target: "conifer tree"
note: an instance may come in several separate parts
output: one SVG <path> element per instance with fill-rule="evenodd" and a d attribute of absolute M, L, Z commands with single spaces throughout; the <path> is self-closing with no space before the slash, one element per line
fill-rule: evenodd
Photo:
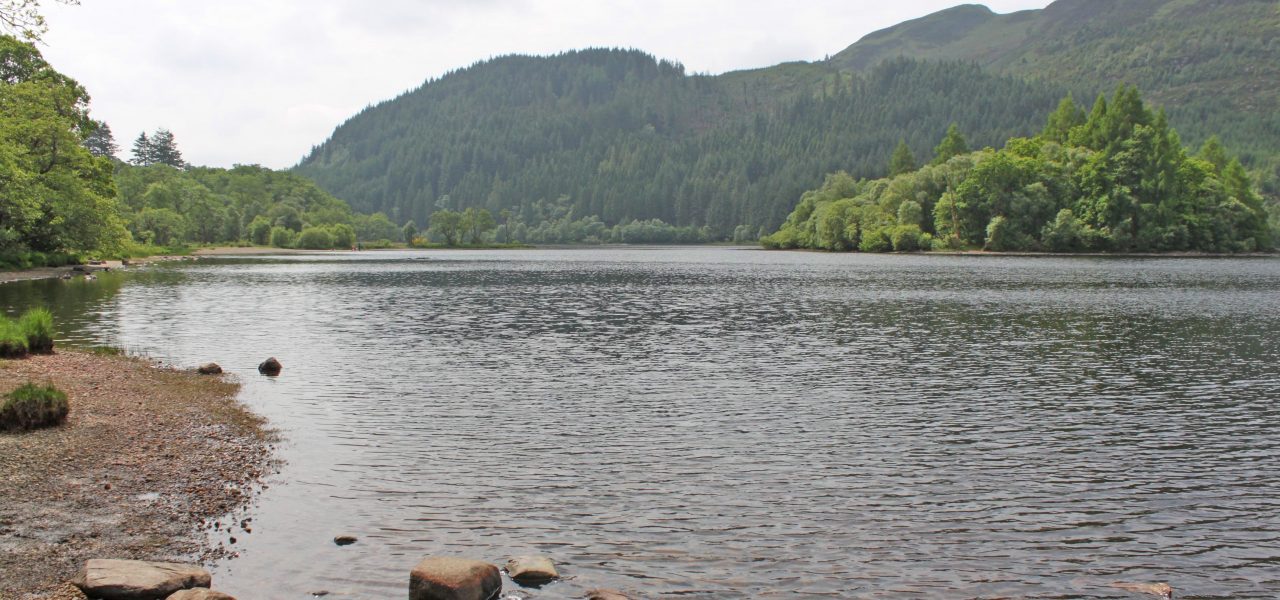
<path fill-rule="evenodd" d="M 93 121 L 94 126 L 85 139 L 83 144 L 93 155 L 115 159 L 116 155 L 119 151 L 119 147 L 116 143 L 111 130 L 107 123 L 100 121 Z"/>
<path fill-rule="evenodd" d="M 186 166 L 181 154 L 177 147 L 174 136 L 168 129 L 160 128 L 152 135 L 150 144 L 153 164 L 165 164 L 180 169 Z"/>
<path fill-rule="evenodd" d="M 935 165 L 939 165 L 944 163 L 952 157 L 968 153 L 969 149 L 966 141 L 964 137 L 960 132 L 957 124 L 953 122 L 949 127 L 945 136 L 938 146 L 934 149 L 935 156 L 931 164 Z"/>
<path fill-rule="evenodd" d="M 895 176 L 914 171 L 916 169 L 916 165 L 914 156 L 904 140 L 900 140 L 899 144 L 892 155 L 889 167 L 890 176 Z"/>
<path fill-rule="evenodd" d="M 135 165 L 142 166 L 148 166 L 154 163 L 151 142 L 144 131 L 135 140 L 132 149 L 132 158 L 130 162 Z"/>

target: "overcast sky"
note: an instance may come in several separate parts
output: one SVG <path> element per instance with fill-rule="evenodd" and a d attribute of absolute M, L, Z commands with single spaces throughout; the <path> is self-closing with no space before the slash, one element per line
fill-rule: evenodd
<path fill-rule="evenodd" d="M 125 156 L 138 133 L 162 127 L 172 130 L 188 163 L 213 166 L 256 163 L 275 168 L 292 167 L 311 147 L 325 141 L 336 126 L 369 104 L 395 96 L 447 71 L 507 53 L 548 54 L 570 49 L 605 46 L 634 48 L 683 63 L 690 72 L 718 73 L 797 60 L 816 60 L 838 52 L 867 33 L 958 4 L 958 0 L 595 0 L 83 0 L 79 7 L 45 2 L 50 30 L 41 49 L 55 68 L 79 80 L 93 96 L 92 114 L 109 123 Z M 1046 6 L 1050 0 L 992 0 L 985 3 L 998 13 Z"/>

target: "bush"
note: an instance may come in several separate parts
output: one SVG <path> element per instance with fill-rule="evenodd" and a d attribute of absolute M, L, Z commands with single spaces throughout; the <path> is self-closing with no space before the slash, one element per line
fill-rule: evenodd
<path fill-rule="evenodd" d="M 891 243 L 894 251 L 899 252 L 913 252 L 921 250 L 924 246 L 922 240 L 924 234 L 917 225 L 900 225 L 892 229 L 891 234 Z"/>
<path fill-rule="evenodd" d="M 863 252 L 872 253 L 876 253 L 889 252 L 893 246 L 887 229 L 878 229 L 871 231 L 864 231 L 861 239 L 859 243 L 859 250 Z"/>
<path fill-rule="evenodd" d="M 284 227 L 276 226 L 271 229 L 270 236 L 270 244 L 275 247 L 284 248 L 289 248 L 293 246 L 295 241 L 295 233 L 291 230 Z"/>
<path fill-rule="evenodd" d="M 19 324 L 5 317 L 0 314 L 0 357 L 9 359 L 25 357 L 28 353 L 28 344 L 26 336 Z"/>
<path fill-rule="evenodd" d="M 20 317 L 18 324 L 26 340 L 28 352 L 38 354 L 53 354 L 54 340 L 53 318 L 51 312 L 43 307 L 29 310 Z"/>
<path fill-rule="evenodd" d="M 41 387 L 34 384 L 28 383 L 7 394 L 4 401 L 0 406 L 0 430 L 19 431 L 55 426 L 64 423 L 70 410 L 66 395 L 52 386 Z"/>
<path fill-rule="evenodd" d="M 334 247 L 334 238 L 327 229 L 318 227 L 308 227 L 302 231 L 295 244 L 298 248 L 318 250 L 325 249 L 330 249 Z"/>

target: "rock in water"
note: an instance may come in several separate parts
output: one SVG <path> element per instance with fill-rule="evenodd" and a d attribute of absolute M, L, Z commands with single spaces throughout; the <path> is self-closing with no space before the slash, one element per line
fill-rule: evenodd
<path fill-rule="evenodd" d="M 426 557 L 411 571 L 409 600 L 488 600 L 495 597 L 501 592 L 502 578 L 497 567 L 486 562 L 454 557 Z"/>
<path fill-rule="evenodd" d="M 544 556 L 517 556 L 509 560 L 505 567 L 511 579 L 521 584 L 541 585 L 560 577 L 552 560 Z"/>
<path fill-rule="evenodd" d="M 75 583 L 87 596 L 104 600 L 162 600 L 179 591 L 192 588 L 208 588 L 211 583 L 211 575 L 203 569 L 193 565 L 127 560 L 93 559 L 87 562 L 85 568 Z"/>
<path fill-rule="evenodd" d="M 1157 583 L 1153 584 L 1147 583 L 1128 583 L 1118 582 L 1111 585 L 1114 587 L 1132 592 L 1153 595 L 1166 599 L 1173 599 L 1173 589 L 1168 583 Z"/>
<path fill-rule="evenodd" d="M 614 590 L 604 589 L 596 589 L 588 592 L 587 600 L 631 600 L 629 597 L 622 593 Z"/>
<path fill-rule="evenodd" d="M 358 540 L 357 536 L 347 535 L 339 535 L 334 538 L 334 543 L 339 546 L 345 546 L 355 544 Z"/>
<path fill-rule="evenodd" d="M 223 369 L 216 363 L 211 362 L 200 366 L 197 370 L 198 373 L 204 375 L 215 375 L 223 373 Z"/>
<path fill-rule="evenodd" d="M 258 369 L 261 374 L 272 376 L 279 375 L 282 370 L 282 365 L 274 356 L 259 364 Z"/>
<path fill-rule="evenodd" d="M 237 600 L 233 597 L 223 593 L 203 588 L 197 588 L 180 591 L 168 597 L 167 600 Z"/>

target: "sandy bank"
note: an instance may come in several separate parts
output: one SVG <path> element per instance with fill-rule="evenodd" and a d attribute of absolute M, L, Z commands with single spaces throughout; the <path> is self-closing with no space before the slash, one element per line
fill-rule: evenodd
<path fill-rule="evenodd" d="M 67 582 L 89 558 L 123 558 L 206 562 L 232 551 L 224 546 L 210 547 L 205 531 L 216 520 L 246 505 L 260 477 L 270 469 L 270 437 L 262 421 L 235 400 L 239 385 L 218 378 L 159 368 L 144 360 L 60 350 L 58 355 L 0 362 L 0 393 L 29 381 L 51 382 L 68 394 L 72 407 L 68 422 L 62 427 L 21 434 L 0 434 L 0 598 L 82 598 Z"/>

